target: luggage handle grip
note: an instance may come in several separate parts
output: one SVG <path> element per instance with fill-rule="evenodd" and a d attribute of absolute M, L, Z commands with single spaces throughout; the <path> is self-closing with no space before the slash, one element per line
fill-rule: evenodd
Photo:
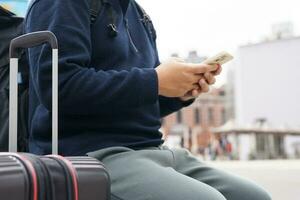
<path fill-rule="evenodd" d="M 12 40 L 10 46 L 10 58 L 18 58 L 19 56 L 19 49 L 35 47 L 45 43 L 49 43 L 50 44 L 52 49 L 56 49 L 58 48 L 58 44 L 56 36 L 51 32 L 49 31 L 37 31 L 39 32 L 30 33 L 20 36 Z"/>
<path fill-rule="evenodd" d="M 53 66 L 52 71 L 52 154 L 58 154 L 58 44 L 56 36 L 52 32 L 48 31 L 40 31 L 26 34 L 18 37 L 12 40 L 10 46 L 10 79 L 9 118 L 9 152 L 17 152 L 17 130 L 18 102 L 18 86 L 17 82 L 18 66 L 18 60 L 20 56 L 20 49 L 33 47 L 41 45 L 45 43 L 49 43 L 52 48 L 52 62 Z"/>

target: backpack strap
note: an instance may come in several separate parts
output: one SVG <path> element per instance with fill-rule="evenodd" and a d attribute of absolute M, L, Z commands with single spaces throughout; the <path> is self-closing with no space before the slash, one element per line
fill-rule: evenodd
<path fill-rule="evenodd" d="M 89 0 L 90 7 L 91 25 L 92 25 L 95 23 L 98 16 L 101 10 L 105 3 L 108 7 L 108 22 L 109 20 L 107 27 L 109 32 L 108 32 L 111 37 L 115 37 L 118 35 L 118 31 L 116 26 L 116 22 L 117 18 L 116 14 L 110 3 L 106 0 Z"/>
<path fill-rule="evenodd" d="M 103 2 L 102 1 L 104 0 L 89 0 L 90 6 L 90 13 L 91 25 L 94 24 L 97 18 L 97 17 L 101 10 L 103 6 Z"/>
<path fill-rule="evenodd" d="M 150 17 L 144 9 L 144 8 L 140 6 L 136 1 L 135 3 L 136 7 L 139 13 L 142 18 L 140 20 L 144 25 L 146 29 L 150 34 L 150 35 L 155 42 L 157 35 L 156 37 L 156 32 L 151 19 Z"/>
<path fill-rule="evenodd" d="M 99 14 L 105 3 L 108 5 L 108 13 L 109 23 L 107 27 L 108 27 L 109 34 L 111 37 L 115 37 L 118 35 L 118 31 L 116 26 L 116 22 L 117 18 L 116 14 L 114 10 L 110 4 L 107 0 L 89 0 L 90 6 L 90 10 L 91 24 L 92 26 L 95 22 Z"/>
<path fill-rule="evenodd" d="M 136 1 L 135 3 L 137 7 L 138 11 L 142 17 L 142 19 L 139 19 L 145 24 L 152 21 L 150 17 L 146 12 L 143 7 L 141 7 Z"/>

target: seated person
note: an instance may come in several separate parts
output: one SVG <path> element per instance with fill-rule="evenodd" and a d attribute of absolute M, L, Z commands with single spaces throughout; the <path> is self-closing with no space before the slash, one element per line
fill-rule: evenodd
<path fill-rule="evenodd" d="M 164 63 L 160 63 L 156 46 L 156 35 L 151 20 L 144 13 L 134 0 L 109 0 L 103 1 L 103 6 L 95 22 L 91 24 L 88 0 L 36 0 L 29 11 L 26 21 L 26 32 L 45 30 L 51 31 L 57 36 L 59 43 L 59 154 L 66 156 L 88 155 L 95 157 L 104 163 L 110 174 L 112 185 L 112 198 L 127 200 L 265 200 L 270 199 L 269 195 L 261 188 L 250 182 L 234 175 L 209 167 L 185 149 L 170 149 L 163 145 L 162 134 L 159 130 L 161 126 L 161 119 L 167 115 L 191 104 L 196 97 L 202 93 L 208 91 L 208 85 L 215 83 L 215 76 L 221 72 L 221 67 L 216 65 L 195 64 L 187 63 L 179 59 L 172 59 Z M 30 152 L 37 154 L 51 154 L 51 58 L 51 51 L 49 47 L 45 46 L 29 49 L 30 77 Z"/>

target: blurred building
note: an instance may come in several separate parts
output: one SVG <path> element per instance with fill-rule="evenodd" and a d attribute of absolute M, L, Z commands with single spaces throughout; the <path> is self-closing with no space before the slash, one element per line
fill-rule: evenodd
<path fill-rule="evenodd" d="M 285 157 L 295 157 L 299 148 L 300 137 L 297 136 L 300 129 L 300 91 L 299 87 L 300 73 L 300 37 L 292 37 L 292 27 L 288 24 L 273 26 L 274 39 L 260 43 L 240 47 L 236 56 L 235 103 L 235 126 L 231 129 L 237 129 L 236 127 L 248 128 L 257 131 L 252 134 L 246 130 L 242 130 L 239 134 L 238 142 L 240 147 L 239 152 L 240 159 L 248 159 L 252 157 L 263 159 L 270 158 Z M 257 122 L 264 121 L 270 132 L 263 131 L 264 128 L 257 129 Z"/>
<path fill-rule="evenodd" d="M 288 22 L 284 22 L 273 24 L 272 27 L 271 39 L 275 40 L 286 39 L 293 38 L 294 36 L 294 27 L 292 22 L 286 21 Z"/>
<path fill-rule="evenodd" d="M 206 59 L 208 57 L 204 56 L 199 56 L 197 51 L 190 51 L 186 59 L 185 58 L 186 62 L 195 63 L 200 63 Z"/>
<path fill-rule="evenodd" d="M 300 129 L 282 128 L 275 128 L 271 126 L 263 119 L 258 119 L 257 122 L 248 126 L 241 126 L 237 125 L 234 121 L 229 121 L 224 125 L 220 127 L 211 129 L 215 133 L 215 138 L 225 138 L 230 141 L 234 150 L 232 153 L 232 158 L 240 159 L 244 160 L 255 159 L 275 159 L 296 158 L 300 158 L 299 143 L 297 140 L 297 137 L 299 141 Z M 285 142 L 289 138 L 294 138 L 294 142 L 290 145 Z M 292 154 L 287 151 L 289 148 L 293 148 Z"/>
<path fill-rule="evenodd" d="M 300 58 L 297 53 L 300 52 L 300 38 L 292 37 L 286 32 L 279 39 L 268 40 L 264 42 L 240 47 L 235 60 L 231 65 L 235 68 L 228 71 L 226 84 L 219 88 L 212 88 L 210 93 L 201 95 L 191 106 L 169 116 L 165 118 L 162 129 L 165 133 L 167 139 L 166 143 L 171 146 L 183 146 L 189 149 L 194 153 L 200 153 L 203 155 L 210 155 L 209 159 L 224 158 L 248 160 L 249 159 L 255 159 L 299 158 L 300 154 L 300 120 L 299 116 L 300 110 L 300 91 L 297 84 L 300 79 Z M 201 62 L 205 57 L 198 56 L 197 52 L 193 51 L 188 54 L 187 62 Z M 290 28 L 286 25 L 284 30 Z"/>
<path fill-rule="evenodd" d="M 235 72 L 233 68 L 235 63 L 233 60 L 227 67 L 228 67 L 226 84 L 224 85 L 225 93 L 225 102 L 226 118 L 229 120 L 234 120 L 235 118 Z"/>

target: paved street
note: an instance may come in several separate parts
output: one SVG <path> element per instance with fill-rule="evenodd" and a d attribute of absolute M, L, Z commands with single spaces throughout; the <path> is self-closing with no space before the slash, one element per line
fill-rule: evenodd
<path fill-rule="evenodd" d="M 211 162 L 212 165 L 219 168 L 235 173 L 248 178 L 256 182 L 265 188 L 269 192 L 270 192 L 274 200 L 300 200 L 300 160 L 293 160 L 289 161 L 258 161 L 244 162 L 246 161 L 238 162 L 223 162 L 219 161 L 215 162 Z"/>

